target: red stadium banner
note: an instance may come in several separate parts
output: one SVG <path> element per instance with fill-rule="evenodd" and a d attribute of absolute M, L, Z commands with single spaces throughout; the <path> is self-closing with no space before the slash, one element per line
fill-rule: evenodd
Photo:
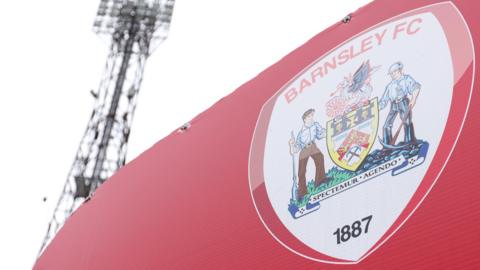
<path fill-rule="evenodd" d="M 480 190 L 480 168 L 475 163 L 480 144 L 476 138 L 480 122 L 477 61 L 480 27 L 477 13 L 480 3 L 474 0 L 440 1 L 427 0 L 401 1 L 378 0 L 352 14 L 349 20 L 337 23 L 308 42 L 194 119 L 189 127 L 172 133 L 125 167 L 102 186 L 68 221 L 37 262 L 34 269 L 391 269 L 479 269 Z"/>

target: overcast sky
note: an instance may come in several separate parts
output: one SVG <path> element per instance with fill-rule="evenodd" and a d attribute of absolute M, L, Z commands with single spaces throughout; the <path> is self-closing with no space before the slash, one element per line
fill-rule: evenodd
<path fill-rule="evenodd" d="M 0 44 L 0 159 L 0 191 L 0 269 L 30 269 L 34 262 L 89 118 L 94 103 L 89 91 L 98 87 L 107 55 L 107 47 L 91 30 L 99 0 L 78 1 L 68 0 L 43 1 L 25 0 L 21 1 L 6 1 L 1 4 L 0 29 L 2 36 Z M 324 29 L 370 1 L 366 0 L 300 0 L 296 1 L 274 0 L 211 0 L 207 1 L 189 0 L 176 0 L 169 38 L 153 54 L 147 62 L 130 138 L 127 160 L 132 160 L 159 140 L 268 67 Z"/>

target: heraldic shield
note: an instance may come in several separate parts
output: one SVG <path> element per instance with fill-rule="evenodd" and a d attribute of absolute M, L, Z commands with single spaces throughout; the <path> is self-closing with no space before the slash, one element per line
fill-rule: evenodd
<path fill-rule="evenodd" d="M 253 137 L 249 162 L 249 177 L 252 197 L 260 217 L 267 229 L 277 241 L 296 254 L 316 261 L 338 264 L 355 264 L 364 259 L 386 242 L 407 220 L 420 205 L 438 179 L 462 129 L 472 91 L 474 68 L 474 54 L 471 36 L 461 14 L 452 3 L 444 2 L 405 12 L 367 29 L 315 59 L 280 89 L 263 105 Z"/>
<path fill-rule="evenodd" d="M 379 114 L 378 99 L 376 98 L 367 101 L 364 105 L 341 116 L 333 119 L 327 122 L 326 135 L 327 148 L 331 159 L 337 166 L 350 171 L 356 171 L 360 166 L 368 155 L 374 144 L 377 134 L 379 119 Z"/>

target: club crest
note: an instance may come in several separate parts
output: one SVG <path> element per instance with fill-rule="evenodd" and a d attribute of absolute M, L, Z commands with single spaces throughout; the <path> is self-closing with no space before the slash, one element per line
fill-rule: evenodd
<path fill-rule="evenodd" d="M 379 113 L 377 97 L 371 100 L 367 100 L 357 108 L 337 118 L 330 120 L 326 123 L 326 139 L 328 152 L 333 162 L 339 167 L 353 172 L 357 170 L 366 158 L 372 147 L 375 141 L 378 127 L 378 117 Z"/>
<path fill-rule="evenodd" d="M 252 198 L 261 220 L 275 239 L 294 253 L 316 261 L 342 264 L 357 263 L 381 246 L 409 217 L 419 206 L 439 177 L 462 129 L 471 94 L 475 64 L 471 36 L 462 16 L 451 2 L 443 2 L 402 14 L 381 23 L 353 37 L 314 61 L 266 102 L 259 116 L 250 149 L 249 176 Z"/>

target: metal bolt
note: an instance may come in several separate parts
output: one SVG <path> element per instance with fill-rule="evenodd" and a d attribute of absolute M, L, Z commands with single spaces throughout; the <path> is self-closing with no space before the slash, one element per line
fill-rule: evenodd
<path fill-rule="evenodd" d="M 184 132 L 191 127 L 191 124 L 188 122 L 181 126 L 179 131 L 182 132 Z"/>
<path fill-rule="evenodd" d="M 352 16 L 353 15 L 349 14 L 343 18 L 342 21 L 344 23 L 349 23 L 351 21 L 352 17 Z"/>

